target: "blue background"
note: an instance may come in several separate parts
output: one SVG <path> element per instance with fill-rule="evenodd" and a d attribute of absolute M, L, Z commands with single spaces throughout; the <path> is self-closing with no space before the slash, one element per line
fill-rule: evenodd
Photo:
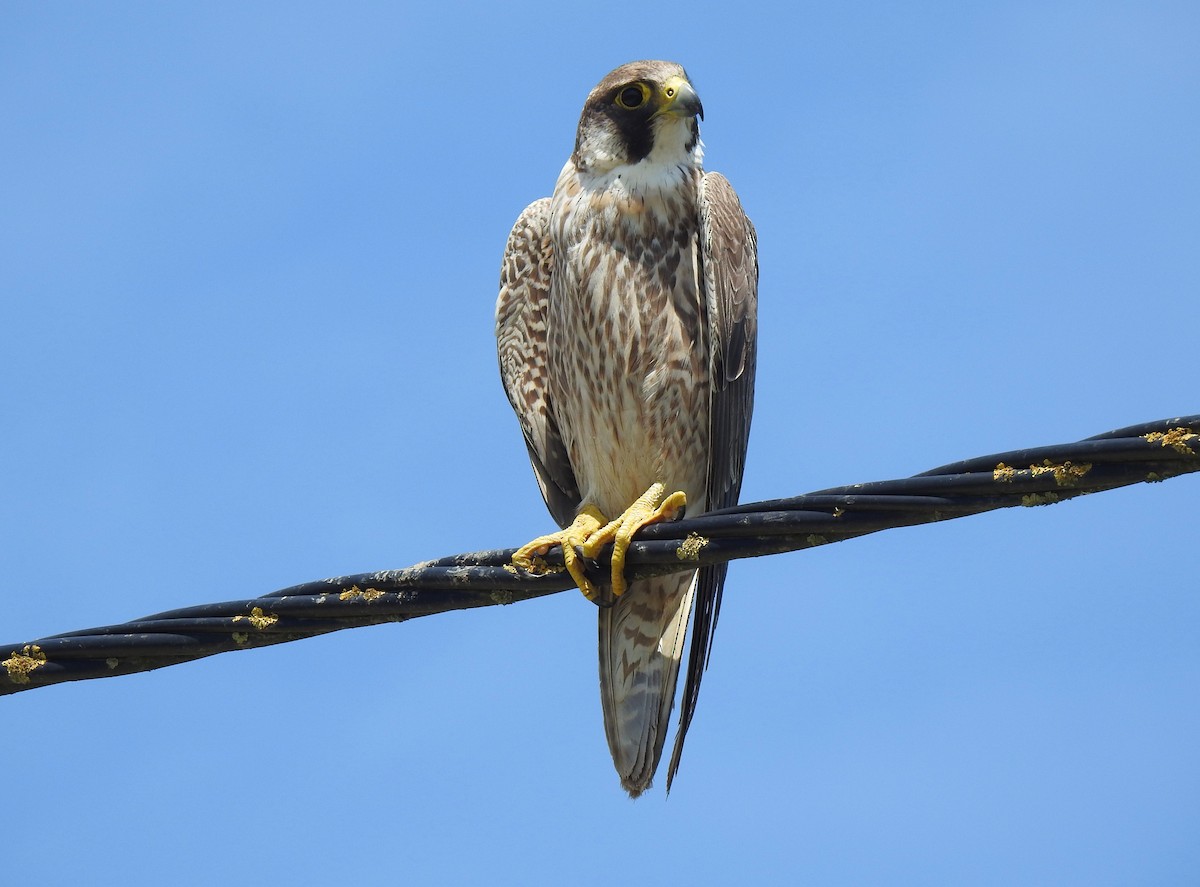
<path fill-rule="evenodd" d="M 646 56 L 683 61 L 706 104 L 707 166 L 729 175 L 761 234 L 760 383 L 744 501 L 904 475 L 986 452 L 1069 441 L 1131 423 L 1198 411 L 1196 333 L 1200 327 L 1200 12 L 1194 3 L 756 4 L 62 4 L 7 3 L 0 15 L 0 411 L 0 641 L 10 642 L 462 551 L 519 544 L 550 527 L 496 375 L 491 316 L 507 229 L 528 201 L 551 192 L 589 88 L 617 63 Z M 734 565 L 706 689 L 674 792 L 631 802 L 620 791 L 605 749 L 596 686 L 594 610 L 578 594 L 358 631 L 121 678 L 45 689 L 0 700 L 4 742 L 2 870 L 45 883 L 471 883 L 1168 884 L 1200 878 L 1200 601 L 1195 476 L 1037 509 L 1018 509 Z"/>

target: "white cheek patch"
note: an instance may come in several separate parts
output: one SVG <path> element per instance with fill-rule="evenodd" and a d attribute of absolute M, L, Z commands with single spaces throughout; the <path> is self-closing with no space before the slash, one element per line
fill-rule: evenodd
<path fill-rule="evenodd" d="M 621 163 L 624 152 L 623 144 L 618 133 L 607 127 L 590 127 L 580 142 L 578 148 L 578 155 L 586 162 L 586 169 L 601 173 L 612 169 Z"/>

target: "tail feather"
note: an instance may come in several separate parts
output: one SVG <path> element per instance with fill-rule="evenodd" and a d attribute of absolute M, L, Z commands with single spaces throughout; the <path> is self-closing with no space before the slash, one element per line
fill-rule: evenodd
<path fill-rule="evenodd" d="M 650 786 L 663 749 L 671 713 L 687 627 L 695 590 L 696 573 L 686 573 L 635 581 L 613 605 L 599 610 L 599 663 L 601 698 L 607 739 L 614 762 L 624 788 L 635 798 Z"/>

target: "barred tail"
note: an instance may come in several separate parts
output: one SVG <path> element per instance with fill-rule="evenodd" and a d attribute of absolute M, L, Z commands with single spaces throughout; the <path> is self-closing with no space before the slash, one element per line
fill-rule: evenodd
<path fill-rule="evenodd" d="M 695 590 L 696 573 L 686 573 L 635 581 L 611 607 L 599 609 L 599 664 L 601 697 L 607 741 L 623 786 L 635 798 L 650 786 L 662 752 L 672 707 L 687 627 Z"/>

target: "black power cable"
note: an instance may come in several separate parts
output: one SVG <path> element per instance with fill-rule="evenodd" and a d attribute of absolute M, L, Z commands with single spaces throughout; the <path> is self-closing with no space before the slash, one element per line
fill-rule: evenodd
<path fill-rule="evenodd" d="M 792 498 L 745 504 L 693 518 L 646 527 L 628 552 L 627 571 L 633 577 L 676 572 L 683 566 L 689 567 L 810 548 L 892 528 L 951 519 L 1007 507 L 1042 505 L 1132 484 L 1157 481 L 1200 470 L 1200 414 L 1123 428 L 1077 442 L 1001 453 L 953 463 L 909 478 L 838 487 Z M 349 628 L 393 622 L 460 609 L 516 602 L 572 588 L 557 550 L 546 555 L 548 571 L 537 576 L 511 567 L 513 548 L 456 555 L 402 569 L 313 581 L 254 598 L 177 609 L 120 624 L 71 632 L 0 647 L 0 695 L 63 682 L 137 673 L 225 652 L 282 643 Z M 603 577 L 609 551 L 592 567 Z"/>

